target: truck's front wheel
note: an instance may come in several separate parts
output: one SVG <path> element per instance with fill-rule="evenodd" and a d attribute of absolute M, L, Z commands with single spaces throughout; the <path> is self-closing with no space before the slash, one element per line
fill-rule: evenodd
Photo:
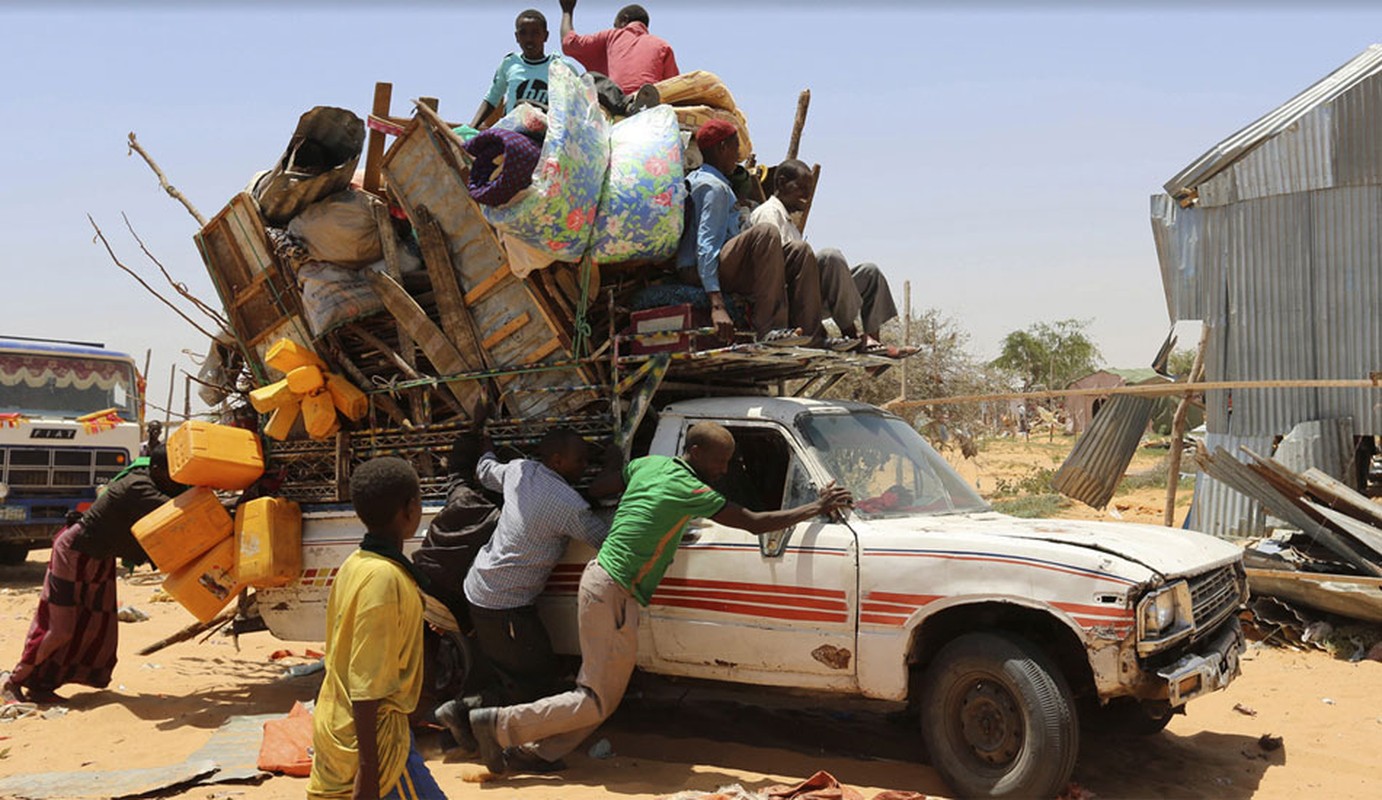
<path fill-rule="evenodd" d="M 1078 753 L 1078 721 L 1068 682 L 1039 649 L 1018 635 L 977 633 L 962 636 L 945 645 L 924 675 L 920 721 L 932 764 L 959 794 L 966 797 L 1052 797 L 1066 787 Z"/>

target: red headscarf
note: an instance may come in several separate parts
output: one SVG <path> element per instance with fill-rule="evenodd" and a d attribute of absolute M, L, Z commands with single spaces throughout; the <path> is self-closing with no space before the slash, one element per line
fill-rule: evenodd
<path fill-rule="evenodd" d="M 737 128 L 731 123 L 721 119 L 711 119 L 702 125 L 696 133 L 695 140 L 702 151 L 709 149 L 732 137 L 737 135 Z"/>

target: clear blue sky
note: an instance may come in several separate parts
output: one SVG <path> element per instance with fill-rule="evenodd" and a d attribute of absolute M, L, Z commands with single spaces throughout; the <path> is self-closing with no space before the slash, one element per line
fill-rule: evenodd
<path fill-rule="evenodd" d="M 817 246 L 840 246 L 853 261 L 877 261 L 890 276 L 900 305 L 903 280 L 911 280 L 915 306 L 940 308 L 971 333 L 976 354 L 992 358 L 1003 334 L 1041 320 L 1084 317 L 1111 367 L 1141 366 L 1153 355 L 1169 327 L 1148 220 L 1148 197 L 1198 154 L 1382 39 L 1382 14 L 1349 4 L 1294 13 L 1285 6 L 1150 4 L 1110 12 L 1093 3 L 1050 6 L 828 3 L 805 5 L 645 0 L 655 32 L 672 41 L 683 70 L 702 68 L 721 74 L 747 113 L 760 161 L 782 157 L 799 89 L 814 93 L 801 154 L 824 169 L 807 236 Z M 151 277 L 158 276 L 123 228 L 122 211 L 165 265 L 205 300 L 216 299 L 193 244 L 194 220 L 160 190 L 142 160 L 126 157 L 125 135 L 133 129 L 172 179 L 208 217 L 282 152 L 299 114 L 319 103 L 367 112 L 375 80 L 393 81 L 396 114 L 412 96 L 436 95 L 447 118 L 468 119 L 502 56 L 513 48 L 512 18 L 532 1 L 473 3 L 223 3 L 204 11 L 185 3 L 43 5 L 42 11 L 0 0 L 5 88 L 0 97 L 4 192 L 0 194 L 0 333 L 91 339 L 138 355 L 153 348 L 151 397 L 164 402 L 170 363 L 194 370 L 181 351 L 205 349 L 199 336 L 115 268 L 93 237 L 86 213 L 99 222 L 125 262 Z M 619 3 L 580 2 L 575 20 L 582 31 L 607 26 Z M 542 2 L 554 30 L 548 49 L 557 48 L 558 4 Z"/>

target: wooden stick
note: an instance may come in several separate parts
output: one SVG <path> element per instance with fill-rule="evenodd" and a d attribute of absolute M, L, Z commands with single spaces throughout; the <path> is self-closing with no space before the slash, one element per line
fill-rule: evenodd
<path fill-rule="evenodd" d="M 99 239 L 116 265 L 130 275 L 155 297 L 170 308 L 189 324 L 214 342 L 216 337 L 195 322 L 181 310 L 151 287 L 145 280 L 119 260 L 103 233 L 92 217 L 88 214 L 88 219 Z"/>
<path fill-rule="evenodd" d="M 160 186 L 173 198 L 181 202 L 202 228 L 206 226 L 207 220 L 191 203 L 182 193 L 170 184 L 162 170 L 145 150 L 137 141 L 135 133 L 131 131 L 128 135 L 128 145 L 127 156 L 132 152 L 136 152 L 142 157 L 158 178 Z"/>
<path fill-rule="evenodd" d="M 206 622 L 197 622 L 182 629 L 137 651 L 137 655 L 144 656 L 151 655 L 171 645 L 189 640 L 208 630 L 219 626 L 233 619 L 238 610 L 234 606 L 223 611 L 213 619 Z"/>
<path fill-rule="evenodd" d="M 1015 399 L 1045 399 L 1063 397 L 1130 395 L 1156 397 L 1181 395 L 1206 391 L 1288 388 L 1344 388 L 1382 389 L 1382 378 L 1376 379 L 1319 379 L 1201 382 L 1192 386 L 1182 383 L 1173 383 L 1102 388 L 1051 390 L 965 395 L 912 400 L 905 403 L 890 403 L 887 410 L 894 411 L 898 408 Z"/>
<path fill-rule="evenodd" d="M 786 157 L 788 159 L 798 158 L 799 146 L 809 107 L 811 95 L 809 88 L 800 93 Z"/>
<path fill-rule="evenodd" d="M 812 180 L 810 194 L 807 199 L 805 206 L 800 213 L 800 222 L 798 228 L 803 234 L 812 207 L 819 180 L 821 169 L 819 163 L 812 166 Z"/>
<path fill-rule="evenodd" d="M 362 327 L 354 323 L 349 323 L 343 327 L 367 345 L 375 349 L 395 366 L 399 371 L 412 380 L 419 380 L 423 378 L 414 365 L 407 362 L 384 342 Z M 465 415 L 465 411 L 454 398 L 444 392 L 438 392 L 439 396 L 458 414 Z"/>
<path fill-rule="evenodd" d="M 1167 490 L 1164 517 L 1164 525 L 1171 528 L 1174 524 L 1175 504 L 1178 487 L 1185 425 L 1190 405 L 1191 394 L 1184 394 L 1178 404 L 1173 418 L 1171 434 L 1171 449 L 1169 455 Z M 1201 336 L 1190 373 L 1187 377 L 1186 384 L 1193 384 L 1202 377 L 1205 353 L 1210 329 L 1206 323 L 1202 328 Z"/>
<path fill-rule="evenodd" d="M 364 190 L 379 195 L 381 187 L 381 164 L 384 152 L 385 136 L 383 132 L 370 129 L 368 139 L 363 181 L 362 185 Z M 375 86 L 371 114 L 386 118 L 390 112 L 391 105 L 392 83 L 377 82 Z"/>
<path fill-rule="evenodd" d="M 161 262 L 152 254 L 133 227 L 127 216 L 122 212 L 121 216 L 125 223 L 128 230 L 146 256 L 155 264 L 168 282 L 180 295 L 222 328 L 226 330 L 230 329 L 230 322 L 213 307 L 198 298 L 187 289 L 186 284 L 175 281 Z"/>

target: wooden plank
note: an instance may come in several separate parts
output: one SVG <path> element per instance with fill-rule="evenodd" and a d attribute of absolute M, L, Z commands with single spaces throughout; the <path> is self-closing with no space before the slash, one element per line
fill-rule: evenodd
<path fill-rule="evenodd" d="M 363 190 L 376 194 L 380 194 L 382 172 L 381 164 L 384 153 L 385 139 L 386 134 L 380 131 L 369 129 L 363 180 Z M 392 83 L 376 82 L 371 110 L 372 115 L 385 117 L 389 115 L 391 107 Z"/>
<path fill-rule="evenodd" d="M 446 375 L 463 373 L 467 371 L 464 360 L 454 345 L 399 283 L 389 276 L 366 269 L 367 276 L 387 309 L 407 330 L 437 370 Z M 446 384 L 448 389 L 464 408 L 474 410 L 480 395 L 479 387 L 473 381 L 453 381 Z"/>
<path fill-rule="evenodd" d="M 419 205 L 415 210 L 413 220 L 423 258 L 432 286 L 442 327 L 464 361 L 467 371 L 478 371 L 482 364 L 479 344 L 469 315 L 466 310 L 464 298 L 451 262 L 444 235 L 435 219 L 425 205 Z"/>
<path fill-rule="evenodd" d="M 464 300 L 467 305 L 473 305 L 486 296 L 507 278 L 513 275 L 506 263 L 500 269 L 496 270 L 477 284 L 465 295 Z"/>
<path fill-rule="evenodd" d="M 1307 504 L 1318 513 L 1330 524 L 1352 539 L 1357 543 L 1370 550 L 1374 561 L 1382 563 L 1382 530 L 1355 519 L 1343 513 L 1306 500 Z"/>
<path fill-rule="evenodd" d="M 562 347 L 560 339 L 554 338 L 533 350 L 530 354 L 524 361 L 524 365 L 532 365 L 537 363 Z"/>
<path fill-rule="evenodd" d="M 1306 484 L 1309 494 L 1329 507 L 1372 525 L 1382 527 L 1382 506 L 1366 496 L 1317 468 L 1310 468 L 1301 476 Z"/>
<path fill-rule="evenodd" d="M 529 322 L 530 318 L 528 313 L 524 312 L 496 331 L 484 340 L 482 347 L 487 350 L 492 348 L 524 326 Z"/>
<path fill-rule="evenodd" d="M 1250 590 L 1253 595 L 1273 597 L 1318 610 L 1373 623 L 1382 623 L 1382 579 L 1363 577 L 1248 568 L 1246 571 Z"/>
<path fill-rule="evenodd" d="M 402 282 L 402 264 L 396 234 L 386 204 L 373 204 L 371 208 L 380 240 L 387 273 L 396 281 Z M 412 370 L 416 373 L 416 344 L 403 325 L 396 322 L 395 330 L 399 345 L 397 353 Z M 403 392 L 407 399 L 412 420 L 425 424 L 430 422 L 430 413 L 423 402 L 420 392 L 410 390 Z"/>

